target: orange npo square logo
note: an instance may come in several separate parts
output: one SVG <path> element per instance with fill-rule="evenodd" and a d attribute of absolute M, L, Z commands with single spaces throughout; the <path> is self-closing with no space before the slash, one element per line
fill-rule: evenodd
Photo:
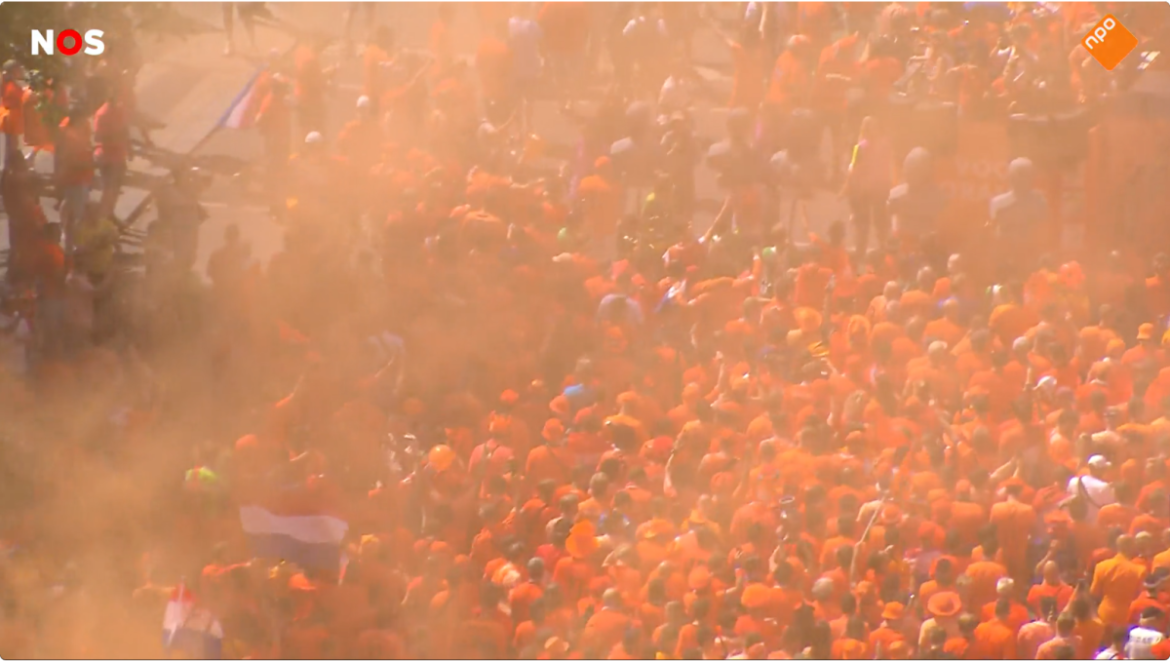
<path fill-rule="evenodd" d="M 1105 15 L 1082 40 L 1082 44 L 1097 61 L 1106 69 L 1112 71 L 1139 43 L 1136 37 L 1111 15 Z"/>

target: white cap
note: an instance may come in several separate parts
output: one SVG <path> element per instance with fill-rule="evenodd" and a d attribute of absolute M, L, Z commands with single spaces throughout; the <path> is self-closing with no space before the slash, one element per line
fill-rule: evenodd
<path fill-rule="evenodd" d="M 1091 468 L 1105 469 L 1109 468 L 1111 465 L 1109 461 L 1102 455 L 1093 455 L 1088 459 L 1087 463 Z"/>
<path fill-rule="evenodd" d="M 306 145 L 319 144 L 323 142 L 323 137 L 321 133 L 317 131 L 310 131 L 306 136 L 304 141 Z"/>
<path fill-rule="evenodd" d="M 812 587 L 811 592 L 814 597 L 823 599 L 827 598 L 833 594 L 835 588 L 831 578 L 819 578 L 814 583 Z"/>
<path fill-rule="evenodd" d="M 356 108 L 360 110 L 364 109 L 368 109 L 370 106 L 370 100 L 368 96 L 362 95 L 357 100 L 356 104 Z"/>
<path fill-rule="evenodd" d="M 1038 381 L 1035 387 L 1038 390 L 1051 391 L 1055 389 L 1057 385 L 1057 382 L 1055 378 L 1051 376 L 1045 376 Z"/>
<path fill-rule="evenodd" d="M 1010 593 L 1014 588 L 1014 580 L 1009 577 L 1003 577 L 998 580 L 996 584 L 996 590 L 997 594 Z"/>

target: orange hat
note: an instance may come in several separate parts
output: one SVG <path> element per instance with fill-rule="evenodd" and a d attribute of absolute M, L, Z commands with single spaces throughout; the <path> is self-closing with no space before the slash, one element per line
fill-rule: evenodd
<path fill-rule="evenodd" d="M 934 594 L 928 601 L 927 606 L 927 612 L 936 618 L 946 618 L 953 617 L 959 613 L 961 609 L 961 603 L 957 594 L 950 591 L 945 591 Z"/>
<path fill-rule="evenodd" d="M 447 604 L 450 598 L 450 593 L 448 590 L 444 590 L 435 594 L 432 599 L 429 605 L 432 612 L 437 612 L 442 610 Z"/>
<path fill-rule="evenodd" d="M 898 602 L 893 601 L 886 603 L 882 611 L 882 618 L 888 620 L 898 620 L 902 618 L 904 614 L 904 605 Z"/>
<path fill-rule="evenodd" d="M 594 162 L 594 168 L 598 170 L 608 167 L 610 164 L 610 159 L 605 156 L 601 156 L 596 158 Z"/>
<path fill-rule="evenodd" d="M 428 463 L 438 471 L 443 471 L 447 469 L 454 463 L 456 456 L 454 451 L 448 445 L 437 445 L 428 450 Z"/>
<path fill-rule="evenodd" d="M 578 559 L 584 559 L 589 557 L 595 553 L 599 545 L 596 538 L 592 534 L 570 533 L 565 543 L 565 547 L 571 556 Z"/>
<path fill-rule="evenodd" d="M 758 416 L 751 421 L 748 426 L 747 431 L 748 440 L 754 442 L 762 441 L 772 436 L 774 432 L 773 424 L 771 420 L 768 416 Z"/>
<path fill-rule="evenodd" d="M 746 587 L 741 597 L 741 603 L 743 607 L 749 609 L 764 608 L 769 604 L 771 593 L 769 589 L 762 584 L 754 583 Z"/>
<path fill-rule="evenodd" d="M 706 565 L 698 565 L 691 570 L 688 576 L 688 587 L 692 590 L 703 590 L 710 586 L 712 578 L 712 574 Z"/>
<path fill-rule="evenodd" d="M 573 557 L 580 559 L 591 555 L 598 549 L 598 543 L 595 534 L 596 530 L 592 522 L 585 520 L 573 525 L 566 543 L 566 548 Z"/>
<path fill-rule="evenodd" d="M 500 399 L 500 403 L 506 406 L 514 406 L 519 400 L 519 394 L 513 390 L 509 389 L 502 392 Z"/>
<path fill-rule="evenodd" d="M 1149 340 L 1153 339 L 1155 330 L 1153 324 L 1149 323 L 1144 323 L 1139 326 L 1137 337 L 1138 340 Z"/>
<path fill-rule="evenodd" d="M 822 324 L 822 317 L 821 313 L 811 308 L 806 307 L 796 308 L 794 313 L 799 329 L 805 333 L 812 333 L 818 330 Z"/>
<path fill-rule="evenodd" d="M 554 441 L 563 437 L 565 430 L 564 424 L 558 418 L 551 418 L 545 422 L 542 432 L 542 437 L 547 441 Z"/>
<path fill-rule="evenodd" d="M 899 507 L 896 505 L 888 502 L 882 509 L 880 518 L 883 525 L 895 525 L 901 522 L 903 514 Z"/>

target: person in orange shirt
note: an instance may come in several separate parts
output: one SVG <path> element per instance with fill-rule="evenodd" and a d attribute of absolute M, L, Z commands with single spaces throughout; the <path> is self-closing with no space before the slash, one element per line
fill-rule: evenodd
<path fill-rule="evenodd" d="M 881 612 L 882 621 L 881 625 L 870 633 L 868 640 L 870 649 L 875 651 L 879 649 L 888 651 L 893 644 L 899 642 L 905 642 L 905 635 L 902 629 L 905 610 L 904 605 L 898 602 L 891 601 L 884 606 Z"/>
<path fill-rule="evenodd" d="M 1107 627 L 1101 620 L 1094 616 L 1091 599 L 1083 597 L 1075 597 L 1071 603 L 1070 610 L 1075 622 L 1074 633 L 1079 642 L 1076 652 L 1076 658 L 1091 658 L 1105 641 Z M 1058 637 L 1060 634 L 1060 623 L 1058 618 Z"/>
<path fill-rule="evenodd" d="M 959 321 L 960 307 L 958 300 L 953 298 L 948 298 L 941 306 L 942 316 L 927 323 L 923 334 L 927 340 L 938 340 L 946 343 L 949 348 L 955 348 L 968 331 Z"/>
<path fill-rule="evenodd" d="M 530 450 L 525 462 L 524 478 L 527 484 L 535 485 L 545 480 L 553 480 L 559 485 L 567 483 L 572 475 L 573 458 L 571 452 L 565 445 L 565 428 L 563 423 L 555 418 L 551 418 L 545 424 L 541 435 L 545 443 Z"/>
<path fill-rule="evenodd" d="M 1027 598 L 1027 602 L 1034 612 L 1041 612 L 1040 605 L 1042 598 L 1054 598 L 1058 612 L 1064 612 L 1073 595 L 1073 588 L 1061 579 L 1059 564 L 1053 560 L 1045 560 L 1042 565 L 1042 581 L 1030 588 Z"/>
<path fill-rule="evenodd" d="M 952 501 L 949 522 L 950 526 L 959 533 L 960 538 L 964 543 L 972 545 L 978 541 L 980 532 L 988 522 L 987 511 L 981 504 L 972 501 L 972 495 L 969 489 L 957 493 L 953 503 Z"/>
<path fill-rule="evenodd" d="M 872 651 L 866 639 L 865 624 L 860 617 L 854 616 L 849 619 L 846 625 L 844 637 L 838 638 L 834 641 L 831 647 L 831 658 L 837 660 L 850 660 L 871 659 Z"/>
<path fill-rule="evenodd" d="M 23 108 L 24 90 L 19 81 L 23 78 L 24 70 L 14 59 L 4 63 L 0 76 L 0 111 L 0 131 L 4 139 L 2 164 L 4 169 L 8 171 L 10 158 L 23 158 L 21 140 L 24 130 Z"/>
<path fill-rule="evenodd" d="M 533 604 L 542 597 L 544 591 L 542 586 L 545 576 L 545 565 L 541 558 L 535 557 L 528 560 L 526 567 L 528 576 L 527 580 L 518 583 L 509 590 L 508 601 L 514 623 L 530 620 L 530 610 Z"/>
<path fill-rule="evenodd" d="M 1011 616 L 1011 601 L 1002 599 L 995 603 L 994 617 L 989 621 L 982 623 L 975 629 L 973 642 L 969 651 L 971 658 L 984 659 L 1017 659 L 1016 650 L 1017 641 L 1016 632 L 1008 621 Z"/>
<path fill-rule="evenodd" d="M 1143 582 L 1144 593 L 1130 604 L 1128 621 L 1132 625 L 1139 625 L 1143 612 L 1148 608 L 1157 609 L 1162 614 L 1157 617 L 1156 629 L 1165 630 L 1169 623 L 1167 615 L 1170 608 L 1163 597 L 1162 588 L 1162 577 L 1154 574 L 1148 574 Z"/>
<path fill-rule="evenodd" d="M 1036 325 L 1040 321 L 1038 316 L 1032 309 L 1020 305 L 1017 290 L 1012 286 L 998 286 L 993 289 L 993 301 L 995 306 L 988 320 L 989 327 L 1004 347 L 1012 346 L 1015 340 L 1024 336 L 1028 329 Z"/>
<path fill-rule="evenodd" d="M 995 601 L 998 581 L 1008 576 L 1006 568 L 994 559 L 999 549 L 995 538 L 984 540 L 982 545 L 984 558 L 971 564 L 967 569 L 965 575 L 970 578 L 971 584 L 967 607 L 973 612 L 981 613 L 984 606 Z"/>
<path fill-rule="evenodd" d="M 1108 626 L 1121 627 L 1127 625 L 1130 603 L 1140 595 L 1147 570 L 1142 564 L 1136 561 L 1136 546 L 1133 538 L 1128 535 L 1122 535 L 1116 540 L 1117 552 L 1112 558 L 1099 562 L 1094 569 L 1090 591 L 1092 596 L 1100 600 L 1098 615 L 1103 623 Z"/>
<path fill-rule="evenodd" d="M 629 627 L 623 633 L 621 642 L 613 647 L 607 658 L 611 661 L 624 660 L 631 661 L 637 659 L 648 658 L 648 653 L 643 642 L 643 634 L 640 629 L 633 627 Z"/>
<path fill-rule="evenodd" d="M 602 607 L 589 618 L 583 631 L 581 645 L 589 649 L 609 650 L 621 642 L 630 622 L 629 616 L 624 613 L 621 594 L 617 589 L 611 588 L 605 591 L 602 597 Z"/>
<path fill-rule="evenodd" d="M 582 178 L 577 188 L 577 195 L 581 202 L 583 211 L 584 230 L 587 237 L 604 250 L 608 250 L 615 239 L 615 232 L 621 218 L 622 210 L 623 190 L 615 178 L 609 157 L 601 156 L 593 164 L 593 173 Z"/>
<path fill-rule="evenodd" d="M 1086 646 L 1084 642 L 1076 632 L 1076 620 L 1070 613 L 1063 613 L 1055 620 L 1055 633 L 1054 637 L 1040 645 L 1036 650 L 1035 659 L 1057 659 L 1060 650 L 1071 647 L 1074 652 L 1075 656 L 1065 658 L 1090 658 L 1095 656 L 1096 650 L 1096 645 Z M 1092 650 L 1086 653 L 1086 649 Z"/>
<path fill-rule="evenodd" d="M 1041 608 L 1037 611 L 1041 615 L 1037 619 L 1024 625 L 1017 634 L 1017 651 L 1020 657 L 1026 659 L 1035 659 L 1039 647 L 1056 636 L 1055 623 L 1058 612 L 1055 599 L 1051 597 L 1044 597 L 1041 602 Z"/>
<path fill-rule="evenodd" d="M 1030 536 L 1036 528 L 1037 516 L 1033 508 L 1028 504 L 1021 502 L 1022 484 L 1013 482 L 1005 488 L 1006 501 L 993 505 L 990 514 L 990 521 L 996 528 L 997 539 L 1003 552 L 1004 563 L 1010 575 L 1022 584 L 1026 582 L 1033 573 L 1028 565 L 1028 552 Z"/>
<path fill-rule="evenodd" d="M 998 581 L 996 588 L 997 599 L 995 603 L 984 606 L 981 613 L 983 622 L 990 621 L 996 617 L 995 613 L 1000 607 L 1001 602 L 1007 602 L 1009 610 L 1004 621 L 1014 632 L 1018 632 L 1021 627 L 1030 620 L 1029 612 L 1025 605 L 1016 600 L 1015 596 L 1016 590 L 1014 581 L 1010 578 L 1003 578 Z"/>
<path fill-rule="evenodd" d="M 758 635 L 769 649 L 774 649 L 779 645 L 781 629 L 774 620 L 769 619 L 768 614 L 771 609 L 772 590 L 761 583 L 752 583 L 745 587 L 741 596 L 741 604 L 746 612 L 736 620 L 734 631 L 737 636 L 745 637 L 750 634 Z"/>
<path fill-rule="evenodd" d="M 778 57 L 772 71 L 766 102 L 783 118 L 794 108 L 804 107 L 811 91 L 808 62 L 811 51 L 811 43 L 805 35 L 798 35 L 791 36 L 784 52 Z"/>

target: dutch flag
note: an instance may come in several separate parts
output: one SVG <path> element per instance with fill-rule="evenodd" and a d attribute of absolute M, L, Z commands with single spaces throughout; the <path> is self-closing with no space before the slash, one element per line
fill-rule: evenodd
<path fill-rule="evenodd" d="M 182 584 L 173 591 L 164 613 L 163 628 L 163 646 L 168 656 L 195 659 L 221 659 L 223 631 L 220 621 L 206 609 L 198 605 L 193 595 Z"/>
<path fill-rule="evenodd" d="M 342 544 L 348 531 L 348 523 L 311 498 L 306 499 L 302 489 L 293 489 L 271 502 L 242 505 L 239 510 L 242 528 L 248 539 L 255 557 L 278 559 L 293 562 L 302 567 L 339 571 L 342 565 Z"/>
<path fill-rule="evenodd" d="M 220 126 L 225 128 L 242 129 L 253 126 L 257 117 L 260 105 L 263 100 L 261 91 L 257 84 L 265 70 L 261 69 L 253 76 L 245 87 L 237 96 L 228 110 L 220 121 Z"/>

